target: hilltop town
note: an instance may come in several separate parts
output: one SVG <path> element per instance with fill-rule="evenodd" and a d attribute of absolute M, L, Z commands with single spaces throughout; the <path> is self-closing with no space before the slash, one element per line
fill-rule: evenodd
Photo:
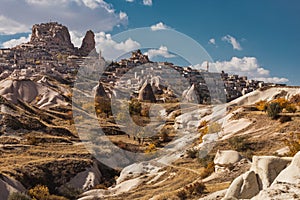
<path fill-rule="evenodd" d="M 57 79 L 74 81 L 78 69 L 84 65 L 84 60 L 90 57 L 96 57 L 106 65 L 104 58 L 96 52 L 94 34 L 91 30 L 87 32 L 80 48 L 77 48 L 72 44 L 68 28 L 56 22 L 37 24 L 33 26 L 31 40 L 27 43 L 22 44 L 10 49 L 0 49 L 0 81 L 9 78 L 16 80 L 33 79 L 44 75 L 56 77 Z M 190 67 L 182 67 L 166 62 L 161 63 L 155 63 L 160 67 L 164 66 L 178 71 L 182 76 L 188 80 L 190 84 L 189 93 L 196 92 L 198 103 L 205 104 L 211 103 L 214 99 L 210 95 L 225 93 L 226 97 L 222 98 L 221 102 L 227 101 L 228 102 L 264 86 L 274 84 L 253 80 L 249 80 L 244 76 L 240 77 L 237 75 L 230 75 L 224 72 L 220 73 L 210 72 L 207 70 L 194 69 Z M 132 52 L 132 57 L 107 64 L 105 72 L 101 75 L 101 82 L 113 84 L 125 74 L 132 69 L 143 64 L 152 63 L 147 56 L 139 50 Z M 146 80 L 142 79 L 142 70 L 140 75 L 135 75 L 132 79 L 131 87 L 137 90 L 143 85 Z M 191 97 L 185 97 L 186 100 L 191 99 Z M 216 81 L 220 83 L 213 83 L 210 81 Z M 122 82 L 118 81 L 119 87 Z M 213 84 L 213 88 L 208 86 Z M 217 86 L 219 91 L 215 91 Z M 110 88 L 105 88 L 107 92 Z M 184 94 L 175 94 L 179 96 Z"/>

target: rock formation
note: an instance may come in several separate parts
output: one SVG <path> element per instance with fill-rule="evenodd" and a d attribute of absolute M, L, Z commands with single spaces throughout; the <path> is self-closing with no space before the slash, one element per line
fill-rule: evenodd
<path fill-rule="evenodd" d="M 102 84 L 99 82 L 97 86 L 94 88 L 95 92 L 95 97 L 101 97 L 108 98 L 108 96 Z"/>
<path fill-rule="evenodd" d="M 9 195 L 15 192 L 24 192 L 26 191 L 22 184 L 19 182 L 11 178 L 4 175 L 0 174 L 0 199 L 8 199 Z"/>
<path fill-rule="evenodd" d="M 250 170 L 252 170 L 258 175 L 258 179 L 260 186 L 261 189 L 264 189 L 270 186 L 275 179 L 278 175 L 291 161 L 288 157 L 287 159 L 273 156 L 253 156 L 253 161 L 252 166 Z"/>
<path fill-rule="evenodd" d="M 289 179 L 298 181 L 298 183 L 300 182 L 299 177 L 297 173 L 300 169 L 299 161 L 300 153 L 298 153 L 293 160 L 292 164 L 286 168 L 287 165 L 291 162 L 291 158 L 281 158 L 273 156 L 254 156 L 252 166 L 250 170 L 244 174 L 241 175 L 234 180 L 227 191 L 224 200 L 229 199 L 250 199 L 254 197 L 262 190 L 268 190 L 268 188 L 272 188 L 275 183 L 276 185 L 276 179 L 278 179 L 277 183 L 278 182 L 282 182 L 282 176 L 284 180 Z M 288 180 L 287 183 L 291 184 Z M 285 178 L 287 177 L 293 177 L 291 178 Z M 273 185 L 270 187 L 271 183 Z M 292 181 L 292 183 L 296 183 Z"/>
<path fill-rule="evenodd" d="M 270 199 L 300 199 L 300 152 L 298 152 L 294 157 L 290 165 L 280 172 L 279 174 L 273 182 L 271 186 L 261 191 L 258 195 L 253 198 L 253 200 Z"/>
<path fill-rule="evenodd" d="M 226 169 L 226 167 L 232 164 L 239 162 L 242 158 L 242 157 L 237 151 L 231 150 L 221 150 L 223 151 L 218 150 L 214 159 L 215 169 L 216 172 L 220 170 Z"/>
<path fill-rule="evenodd" d="M 280 172 L 280 173 L 276 178 L 273 183 L 273 184 L 280 183 L 300 184 L 300 152 L 298 152 L 294 157 L 291 164 L 286 168 Z"/>
<path fill-rule="evenodd" d="M 80 55 L 84 56 L 88 56 L 91 53 L 96 53 L 95 46 L 95 38 L 94 40 L 95 35 L 94 35 L 93 31 L 89 30 L 90 31 L 87 31 L 85 36 L 82 42 L 82 44 L 80 48 L 79 47 L 79 51 Z"/>
<path fill-rule="evenodd" d="M 249 171 L 244 174 L 241 175 L 234 180 L 229 188 L 226 193 L 225 198 L 230 199 L 236 198 L 237 199 L 249 199 L 259 193 L 259 185 L 257 181 L 256 175 L 253 171 Z"/>
<path fill-rule="evenodd" d="M 67 27 L 57 23 L 58 22 L 49 22 L 51 23 L 47 23 L 37 24 L 32 27 L 32 33 L 31 38 L 29 43 L 36 45 L 34 46 L 54 47 L 54 46 L 66 49 L 74 49 L 74 45 L 72 44 L 69 32 Z"/>
<path fill-rule="evenodd" d="M 71 188 L 73 188 L 81 190 L 86 191 L 94 187 L 99 184 L 100 184 L 102 176 L 102 174 L 98 167 L 97 163 L 95 161 L 92 167 L 87 168 L 85 171 L 79 173 L 74 177 L 66 184 L 65 185 L 60 187 L 61 190 L 63 190 L 65 186 Z"/>
<path fill-rule="evenodd" d="M 191 87 L 184 91 L 183 92 L 182 96 L 183 100 L 183 101 L 190 102 L 195 102 L 197 99 L 195 92 L 195 87 L 194 83 Z"/>
<path fill-rule="evenodd" d="M 22 101 L 28 103 L 37 103 L 35 104 L 41 108 L 50 107 L 54 107 L 58 105 L 62 105 L 67 106 L 68 104 L 63 97 L 63 96 L 56 91 L 52 89 L 47 85 L 43 83 L 37 83 L 33 81 L 29 80 L 18 80 L 7 79 L 0 81 L 0 85 L 2 86 L 0 89 L 0 95 L 2 96 L 11 102 L 17 105 L 19 101 Z"/>
<path fill-rule="evenodd" d="M 156 99 L 150 83 L 149 83 L 146 81 L 143 85 L 139 91 L 139 93 L 138 100 L 143 101 L 148 101 L 152 103 L 155 103 L 156 101 Z"/>

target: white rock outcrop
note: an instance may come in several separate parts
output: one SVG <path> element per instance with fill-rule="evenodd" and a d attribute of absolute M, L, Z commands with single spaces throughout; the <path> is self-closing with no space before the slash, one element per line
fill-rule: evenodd
<path fill-rule="evenodd" d="M 260 187 L 260 189 L 264 189 L 270 186 L 278 175 L 283 169 L 287 167 L 287 165 L 291 162 L 291 158 L 281 158 L 273 156 L 253 156 L 253 160 L 251 169 L 250 170 L 254 171 L 258 176 L 258 180 Z"/>
<path fill-rule="evenodd" d="M 217 165 L 226 165 L 233 164 L 239 162 L 242 158 L 242 157 L 239 153 L 239 152 L 232 150 L 218 150 L 214 159 L 214 164 Z"/>
<path fill-rule="evenodd" d="M 65 186 L 72 188 L 79 189 L 83 189 L 81 190 L 86 191 L 90 189 L 99 184 L 100 184 L 102 176 L 101 172 L 100 171 L 96 162 L 92 166 L 84 171 L 79 173 L 66 184 Z M 61 189 L 63 189 L 64 186 L 63 185 Z"/>
<path fill-rule="evenodd" d="M 281 171 L 279 175 L 278 175 L 273 183 L 273 184 L 280 183 L 285 183 L 296 184 L 300 186 L 300 152 L 298 152 L 294 157 L 291 163 L 288 167 Z"/>
<path fill-rule="evenodd" d="M 259 184 L 258 184 L 256 175 L 253 171 L 249 171 L 242 175 L 241 175 L 233 181 L 231 185 L 227 191 L 224 199 L 230 199 L 234 198 L 241 199 L 248 199 L 254 196 L 259 193 Z"/>
<path fill-rule="evenodd" d="M 249 199 L 253 198 L 258 200 L 263 199 L 295 199 L 297 192 L 300 192 L 300 151 L 294 158 L 290 158 L 284 157 L 283 158 L 272 156 L 253 156 L 253 162 L 250 170 L 236 178 L 232 183 L 226 193 L 224 200 L 235 199 Z M 288 165 L 292 160 L 292 164 Z M 279 197 L 272 198 L 277 195 Z M 293 198 L 290 198 L 291 194 Z M 282 184 L 283 182 L 286 186 Z"/>

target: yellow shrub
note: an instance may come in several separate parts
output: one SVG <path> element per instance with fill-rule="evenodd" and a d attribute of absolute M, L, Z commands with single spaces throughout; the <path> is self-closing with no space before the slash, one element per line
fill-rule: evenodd
<path fill-rule="evenodd" d="M 28 194 L 34 199 L 38 200 L 48 198 L 46 197 L 50 196 L 49 190 L 48 187 L 42 185 L 38 185 L 28 191 Z"/>
<path fill-rule="evenodd" d="M 264 101 L 262 100 L 260 101 L 256 103 L 255 102 L 256 108 L 260 111 L 266 111 L 268 103 L 266 102 L 268 101 Z"/>
<path fill-rule="evenodd" d="M 201 122 L 198 128 L 199 130 L 204 127 L 208 125 L 208 121 L 204 120 L 202 121 Z"/>
<path fill-rule="evenodd" d="M 53 195 L 50 194 L 49 191 L 48 187 L 42 185 L 38 185 L 28 191 L 29 196 L 34 200 L 68 200 L 65 197 Z"/>
<path fill-rule="evenodd" d="M 155 144 L 151 143 L 147 148 L 145 151 L 145 153 L 152 153 L 156 151 L 156 147 Z"/>
<path fill-rule="evenodd" d="M 300 133 L 290 133 L 288 138 L 285 140 L 285 144 L 289 147 L 290 151 L 289 150 L 288 156 L 293 156 L 300 151 Z"/>
<path fill-rule="evenodd" d="M 207 133 L 208 135 L 209 129 L 207 125 L 206 126 L 200 129 L 199 132 L 201 133 L 200 138 L 200 143 L 204 142 L 203 141 L 203 135 L 204 137 Z"/>
<path fill-rule="evenodd" d="M 280 98 L 273 100 L 272 103 L 275 102 L 273 103 L 278 103 L 283 110 L 284 107 L 285 109 L 288 104 L 289 104 L 288 100 L 287 100 L 284 98 Z"/>

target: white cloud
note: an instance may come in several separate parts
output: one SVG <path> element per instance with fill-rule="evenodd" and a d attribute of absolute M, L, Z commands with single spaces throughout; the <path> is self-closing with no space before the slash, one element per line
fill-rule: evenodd
<path fill-rule="evenodd" d="M 96 32 L 105 31 L 111 31 L 116 26 L 127 25 L 128 21 L 127 13 L 121 12 L 117 12 L 112 5 L 106 2 L 106 0 L 9 0 L 1 3 L 0 10 L 1 15 L 0 20 L 0 34 L 10 34 L 28 32 L 33 24 L 52 21 L 57 21 L 65 25 L 71 30 L 83 33 L 90 29 Z"/>
<path fill-rule="evenodd" d="M 255 80 L 263 81 L 267 83 L 287 83 L 289 80 L 285 78 L 271 77 L 267 78 L 258 78 Z"/>
<path fill-rule="evenodd" d="M 28 27 L 12 19 L 6 17 L 2 15 L 0 15 L 0 34 L 5 34 L 7 35 L 14 34 L 22 32 L 28 32 L 31 30 Z"/>
<path fill-rule="evenodd" d="M 83 35 L 78 32 L 74 31 L 70 31 L 70 34 L 71 40 L 75 47 L 80 47 L 82 43 L 82 41 L 84 37 Z"/>
<path fill-rule="evenodd" d="M 152 27 L 150 27 L 152 31 L 164 30 L 170 28 L 162 22 L 160 22 L 156 24 L 151 26 Z"/>
<path fill-rule="evenodd" d="M 166 58 L 172 58 L 177 56 L 174 55 L 169 53 L 168 48 L 166 46 L 162 46 L 158 49 L 153 49 L 147 50 L 149 51 L 145 53 L 150 59 L 155 58 L 153 57 L 160 56 Z"/>
<path fill-rule="evenodd" d="M 233 46 L 233 49 L 241 51 L 242 49 L 242 48 L 239 42 L 234 37 L 230 35 L 225 35 L 227 36 L 222 37 L 222 40 L 226 42 L 227 42 Z"/>
<path fill-rule="evenodd" d="M 105 32 L 95 33 L 96 47 L 99 52 L 101 49 L 102 54 L 105 59 L 111 60 L 115 60 L 120 56 L 126 53 L 139 49 L 141 45 L 137 42 L 129 38 L 126 40 L 118 43 L 112 39 L 110 34 L 106 34 Z"/>
<path fill-rule="evenodd" d="M 31 34 L 27 37 L 21 37 L 18 39 L 12 39 L 8 41 L 7 41 L 2 44 L 3 48 L 10 48 L 14 47 L 23 43 L 25 43 L 29 42 L 31 35 Z"/>
<path fill-rule="evenodd" d="M 131 3 L 135 1 L 133 0 L 126 0 L 126 2 L 130 2 Z"/>
<path fill-rule="evenodd" d="M 260 66 L 260 65 L 255 57 L 245 57 L 241 58 L 234 57 L 229 61 L 218 61 L 214 63 L 210 63 L 210 67 L 211 69 L 215 69 L 220 72 L 220 71 L 224 71 L 230 74 L 237 74 L 243 76 L 247 76 L 249 79 L 260 80 L 267 82 L 278 83 L 284 83 L 289 81 L 289 80 L 285 78 L 271 77 L 270 72 L 270 71 Z M 206 69 L 207 62 L 203 62 L 201 66 L 199 65 L 194 67 L 201 67 L 202 69 Z"/>
<path fill-rule="evenodd" d="M 118 57 L 123 55 L 129 52 L 139 49 L 141 46 L 139 43 L 129 38 L 126 40 L 121 42 L 117 42 L 113 40 L 110 34 L 106 34 L 105 32 L 98 32 L 100 33 L 95 33 L 95 36 L 96 48 L 99 53 L 101 51 L 103 57 L 108 60 L 116 60 Z M 74 45 L 74 46 L 79 47 L 81 46 L 82 41 L 84 37 L 85 36 L 75 31 L 70 31 L 71 40 Z"/>
<path fill-rule="evenodd" d="M 209 45 L 210 44 L 216 45 L 216 40 L 213 38 L 212 37 L 209 41 Z"/>
<path fill-rule="evenodd" d="M 152 0 L 143 0 L 143 4 L 147 6 L 152 6 L 153 3 Z"/>
<path fill-rule="evenodd" d="M 48 6 L 52 4 L 61 4 L 63 5 L 69 1 L 67 0 L 51 0 L 53 1 L 47 0 L 26 0 L 24 1 L 31 5 L 46 6 Z"/>

